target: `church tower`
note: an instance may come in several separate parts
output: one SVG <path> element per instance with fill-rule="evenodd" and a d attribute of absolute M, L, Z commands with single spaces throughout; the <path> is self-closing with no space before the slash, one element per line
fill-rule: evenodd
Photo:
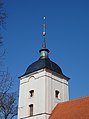
<path fill-rule="evenodd" d="M 61 102 L 67 101 L 69 100 L 68 89 L 68 82 L 69 78 L 63 74 L 61 69 L 57 64 L 50 60 L 49 56 L 49 51 L 46 47 L 45 37 L 46 33 L 45 29 L 46 25 L 44 22 L 43 27 L 43 34 L 44 40 L 42 44 L 42 48 L 43 49 L 39 50 L 40 56 L 40 58 L 35 62 L 28 66 L 27 70 L 26 71 L 23 75 L 19 77 L 20 83 L 19 99 L 18 112 L 18 119 L 48 119 L 52 111 L 57 104 Z"/>

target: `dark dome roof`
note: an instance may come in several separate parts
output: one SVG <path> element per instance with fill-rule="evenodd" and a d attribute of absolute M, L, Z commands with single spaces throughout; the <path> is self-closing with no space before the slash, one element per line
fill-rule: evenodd
<path fill-rule="evenodd" d="M 66 78 L 69 78 L 65 76 L 62 72 L 61 68 L 55 63 L 48 58 L 43 58 L 45 59 L 40 59 L 30 65 L 29 66 L 26 71 L 24 75 L 22 76 L 24 76 L 31 73 L 39 70 L 42 69 L 46 68 L 51 70 L 61 75 Z"/>
<path fill-rule="evenodd" d="M 25 74 L 19 77 L 19 78 L 23 76 L 27 75 L 31 73 L 39 70 L 42 69 L 47 68 L 45 69 L 50 69 L 50 70 L 59 74 L 60 74 L 61 77 L 63 77 L 68 80 L 69 78 L 65 76 L 62 72 L 61 68 L 55 63 L 48 58 L 48 55 L 49 51 L 46 47 L 46 43 L 44 39 L 44 42 L 42 44 L 42 48 L 43 49 L 39 50 L 40 56 L 40 58 L 35 62 L 28 66 L 28 67 L 25 73 L 23 73 Z"/>
<path fill-rule="evenodd" d="M 53 62 L 48 58 L 46 59 L 40 59 L 30 65 L 27 69 L 25 73 L 26 74 L 32 73 L 32 72 L 45 68 L 49 69 L 60 74 L 62 74 L 62 70 L 61 69 L 57 64 Z"/>

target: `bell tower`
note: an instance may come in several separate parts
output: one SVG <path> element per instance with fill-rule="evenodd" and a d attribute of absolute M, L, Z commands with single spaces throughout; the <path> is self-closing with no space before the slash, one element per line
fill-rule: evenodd
<path fill-rule="evenodd" d="M 49 51 L 46 47 L 46 43 L 45 39 L 46 33 L 46 25 L 44 22 L 43 27 L 43 35 L 44 39 L 42 44 L 42 48 L 43 49 L 39 50 L 40 54 L 40 58 L 36 61 L 30 65 L 28 67 L 26 71 L 23 75 L 19 77 L 20 83 L 19 99 L 18 112 L 18 119 L 48 119 L 52 111 L 57 104 L 61 102 L 67 101 L 69 100 L 68 87 L 68 82 L 69 78 L 63 74 L 61 69 L 57 64 L 50 60 L 49 55 Z M 45 21 L 45 16 L 44 19 Z"/>

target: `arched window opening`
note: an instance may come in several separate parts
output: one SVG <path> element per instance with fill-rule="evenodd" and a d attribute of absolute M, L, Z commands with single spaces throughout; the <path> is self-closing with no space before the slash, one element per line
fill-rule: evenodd
<path fill-rule="evenodd" d="M 55 97 L 59 99 L 60 99 L 60 93 L 57 89 L 55 92 Z"/>
<path fill-rule="evenodd" d="M 30 112 L 30 116 L 33 116 L 33 104 L 31 104 L 30 106 L 29 104 Z"/>
<path fill-rule="evenodd" d="M 30 97 L 33 97 L 34 95 L 34 90 L 30 90 L 32 91 L 29 91 L 30 95 Z"/>

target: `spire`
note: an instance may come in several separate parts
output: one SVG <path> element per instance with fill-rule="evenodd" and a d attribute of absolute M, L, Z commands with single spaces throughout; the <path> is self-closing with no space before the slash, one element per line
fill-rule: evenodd
<path fill-rule="evenodd" d="M 42 47 L 43 49 L 46 48 L 46 39 L 45 41 L 46 33 L 46 17 L 44 15 L 43 20 L 43 29 L 42 34 L 43 38 Z"/>
<path fill-rule="evenodd" d="M 46 17 L 44 15 L 43 20 L 43 29 L 42 33 L 43 39 L 42 44 L 42 48 L 43 49 L 39 50 L 40 54 L 40 58 L 43 59 L 44 58 L 48 58 L 48 55 L 49 51 L 46 47 L 46 39 L 45 41 L 46 33 Z"/>
<path fill-rule="evenodd" d="M 42 34 L 45 38 L 46 34 L 46 17 L 44 15 L 43 20 L 43 30 Z"/>
<path fill-rule="evenodd" d="M 46 40 L 44 39 L 42 43 L 42 48 L 45 49 L 46 47 Z"/>

